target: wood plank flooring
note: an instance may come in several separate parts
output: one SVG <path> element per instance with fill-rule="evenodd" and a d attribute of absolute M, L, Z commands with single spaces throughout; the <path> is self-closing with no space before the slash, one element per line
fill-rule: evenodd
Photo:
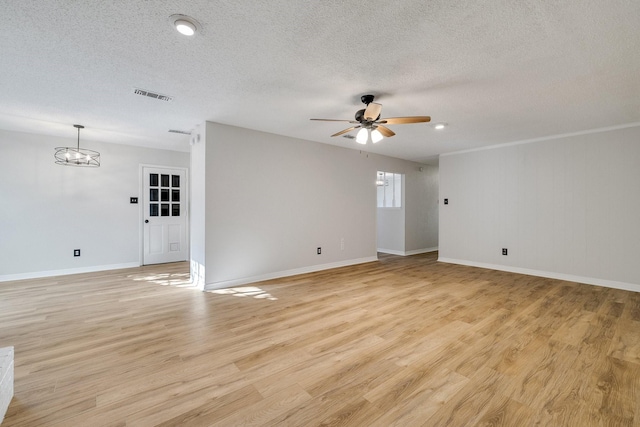
<path fill-rule="evenodd" d="M 275 280 L 214 292 L 200 292 L 188 286 L 188 264 L 181 263 L 89 274 L 0 283 L 0 346 L 15 345 L 15 395 L 2 426 L 239 426 L 640 426 L 640 294 L 612 289 L 436 262 L 436 253 L 408 257 L 382 256 L 379 262 Z"/>

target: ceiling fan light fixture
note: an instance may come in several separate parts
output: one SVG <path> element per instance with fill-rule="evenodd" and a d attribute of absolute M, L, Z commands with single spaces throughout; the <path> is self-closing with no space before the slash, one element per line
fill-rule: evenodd
<path fill-rule="evenodd" d="M 366 145 L 367 141 L 369 138 L 369 134 L 368 129 L 364 128 L 363 128 L 359 130 L 356 136 L 356 142 L 363 145 Z"/>
<path fill-rule="evenodd" d="M 347 122 L 354 125 L 333 134 L 331 137 L 336 137 L 350 132 L 356 129 L 360 129 L 355 139 L 357 143 L 365 145 L 370 141 L 374 143 L 380 142 L 384 137 L 389 138 L 394 136 L 395 132 L 387 127 L 387 125 L 393 125 L 431 122 L 431 116 L 412 116 L 385 118 L 381 118 L 380 112 L 382 108 L 381 104 L 373 102 L 375 96 L 371 95 L 363 95 L 360 100 L 368 106 L 364 109 L 358 110 L 355 114 L 355 120 L 331 119 L 317 119 L 313 118 L 309 120 L 336 122 Z"/>
<path fill-rule="evenodd" d="M 379 130 L 375 129 L 371 131 L 371 139 L 373 143 L 376 143 L 382 140 L 383 138 L 383 136 Z"/>

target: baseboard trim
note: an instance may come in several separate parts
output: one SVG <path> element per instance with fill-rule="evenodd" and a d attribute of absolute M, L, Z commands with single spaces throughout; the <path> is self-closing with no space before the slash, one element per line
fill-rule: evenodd
<path fill-rule="evenodd" d="M 439 262 L 463 265 L 482 268 L 515 273 L 561 280 L 586 284 L 635 292 L 640 292 L 640 285 L 629 283 L 574 275 L 524 268 L 493 264 L 441 257 L 437 258 Z"/>
<path fill-rule="evenodd" d="M 400 251 L 389 249 L 379 248 L 378 247 L 377 252 L 388 254 L 401 256 L 405 256 L 405 252 L 404 251 Z"/>
<path fill-rule="evenodd" d="M 438 250 L 438 247 L 435 247 L 431 248 L 426 248 L 408 251 L 398 251 L 389 249 L 379 248 L 378 247 L 377 251 L 382 253 L 403 256 L 408 256 L 420 254 L 424 253 L 433 252 Z"/>
<path fill-rule="evenodd" d="M 433 247 L 431 248 L 426 248 L 408 251 L 407 251 L 404 253 L 408 256 L 420 254 L 425 253 L 433 252 L 438 251 L 438 247 Z"/>
<path fill-rule="evenodd" d="M 137 261 L 133 263 L 128 263 L 93 266 L 69 269 L 53 270 L 34 272 L 16 274 L 4 275 L 0 275 L 0 282 L 14 281 L 18 280 L 33 279 L 66 275 L 86 273 L 111 270 L 132 268 L 141 266 Z"/>
<path fill-rule="evenodd" d="M 348 266 L 372 262 L 378 261 L 377 255 L 376 257 L 368 257 L 330 263 L 311 266 L 259 275 L 237 279 L 217 282 L 209 283 L 204 286 L 205 291 L 213 290 L 231 287 L 268 280 L 326 270 Z"/>

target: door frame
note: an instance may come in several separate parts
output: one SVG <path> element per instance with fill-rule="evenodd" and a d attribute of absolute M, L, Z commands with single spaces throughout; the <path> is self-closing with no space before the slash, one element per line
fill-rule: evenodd
<path fill-rule="evenodd" d="M 183 171 L 185 175 L 185 186 L 187 201 L 185 204 L 185 217 L 186 223 L 185 227 L 187 251 L 187 262 L 190 258 L 190 210 L 191 198 L 189 176 L 189 168 L 185 167 L 168 166 L 153 164 L 141 164 L 139 166 L 139 189 L 138 206 L 139 250 L 139 265 L 143 267 L 144 257 L 144 229 L 145 207 L 143 202 L 144 198 L 144 168 L 157 168 Z"/>

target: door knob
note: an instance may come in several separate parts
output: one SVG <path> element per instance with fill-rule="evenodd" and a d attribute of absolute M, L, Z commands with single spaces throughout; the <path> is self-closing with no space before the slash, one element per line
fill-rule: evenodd
<path fill-rule="evenodd" d="M 149 223 L 149 222 L 148 218 L 146 221 L 145 219 L 145 223 Z"/>

